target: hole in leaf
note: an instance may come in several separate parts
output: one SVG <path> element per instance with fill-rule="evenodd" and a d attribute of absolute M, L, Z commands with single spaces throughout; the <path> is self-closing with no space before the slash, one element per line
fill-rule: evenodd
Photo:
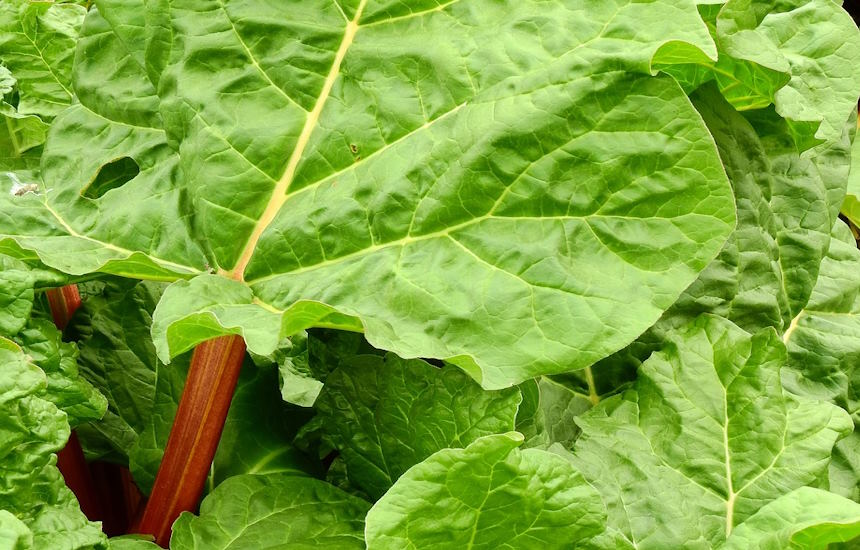
<path fill-rule="evenodd" d="M 84 197 L 95 199 L 99 198 L 109 191 L 120 187 L 138 175 L 140 171 L 138 164 L 131 157 L 122 157 L 102 166 L 95 178 L 84 189 L 82 193 Z"/>

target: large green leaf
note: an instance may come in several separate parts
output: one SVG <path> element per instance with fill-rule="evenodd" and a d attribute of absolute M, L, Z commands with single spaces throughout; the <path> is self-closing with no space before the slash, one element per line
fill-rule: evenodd
<path fill-rule="evenodd" d="M 362 533 L 364 517 L 370 505 L 361 499 L 351 496 L 330 485 L 318 480 L 281 474 L 243 475 L 230 478 L 203 501 L 198 518 L 185 511 L 174 524 L 170 546 L 172 550 L 234 550 L 278 547 L 300 550 L 309 550 L 322 548 L 353 549 L 359 550 L 365 548 Z"/>
<path fill-rule="evenodd" d="M 97 524 L 89 522 L 80 510 L 77 501 L 65 484 L 56 464 L 55 453 L 65 445 L 70 433 L 66 414 L 45 398 L 46 382 L 45 373 L 29 361 L 20 348 L 9 340 L 0 338 L 0 426 L 0 511 L 4 510 L 15 516 L 20 522 L 12 522 L 6 514 L 0 517 L 1 541 L 9 540 L 8 529 L 13 528 L 17 541 L 32 541 L 32 548 L 66 550 L 106 548 L 107 540 Z M 21 522 L 26 526 L 26 530 L 22 529 Z"/>
<path fill-rule="evenodd" d="M 802 486 L 826 486 L 828 459 L 835 441 L 851 430 L 851 421 L 843 410 L 832 404 L 793 396 L 782 391 L 779 371 L 787 356 L 782 341 L 772 328 L 752 336 L 725 320 L 707 315 L 685 330 L 668 335 L 666 346 L 643 364 L 633 390 L 606 400 L 577 420 L 583 431 L 574 448 L 574 462 L 589 482 L 598 489 L 608 507 L 610 529 L 602 547 L 671 548 L 718 548 L 734 530 L 768 503 Z"/>
<path fill-rule="evenodd" d="M 808 305 L 797 317 L 784 337 L 788 351 L 788 364 L 782 375 L 785 386 L 794 393 L 817 399 L 832 401 L 844 408 L 852 415 L 855 425 L 855 434 L 837 443 L 831 463 L 830 478 L 832 490 L 844 496 L 860 501 L 860 454 L 860 436 L 856 427 L 860 422 L 860 369 L 856 368 L 860 360 L 860 254 L 851 231 L 840 221 L 835 225 L 828 255 L 823 261 L 818 280 Z"/>
<path fill-rule="evenodd" d="M 553 549 L 570 548 L 603 531 L 605 511 L 598 494 L 564 458 L 538 449 L 517 449 L 523 440 L 521 433 L 512 432 L 480 438 L 464 449 L 450 449 L 439 451 L 404 474 L 367 515 L 366 536 L 368 550 L 441 548 L 476 549 Z"/>
<path fill-rule="evenodd" d="M 799 550 L 826 550 L 830 543 L 850 541 L 860 535 L 860 505 L 822 490 L 804 487 L 787 494 L 767 504 L 736 529 L 729 538 L 724 548 L 728 550 L 763 550 L 788 548 Z"/>
<path fill-rule="evenodd" d="M 855 422 L 860 423 L 860 396 L 857 389 L 860 384 L 860 369 L 855 368 L 860 362 L 860 252 L 849 229 L 840 221 L 834 227 L 834 234 L 828 255 L 822 263 L 821 271 L 809 304 L 796 318 L 784 337 L 789 353 L 789 368 L 782 374 L 786 387 L 795 393 L 825 400 L 833 400 L 855 417 Z"/>
<path fill-rule="evenodd" d="M 103 0 L 87 16 L 78 50 L 74 87 L 82 104 L 68 110 L 53 126 L 42 164 L 46 193 L 6 200 L 0 207 L 21 215 L 0 221 L 0 233 L 39 253 L 44 263 L 74 273 L 106 271 L 133 277 L 170 279 L 207 271 L 198 244 L 219 278 L 166 295 L 158 350 L 164 359 L 219 333 L 268 333 L 254 352 L 268 356 L 284 336 L 312 325 L 364 330 L 371 344 L 406 357 L 438 357 L 456 362 L 487 388 L 506 387 L 539 374 L 581 368 L 622 347 L 654 322 L 715 255 L 735 222 L 730 192 L 712 142 L 697 113 L 671 78 L 648 76 L 655 51 L 671 42 L 677 55 L 717 56 L 714 45 L 693 3 L 565 0 L 425 2 L 409 6 L 365 0 L 343 5 L 315 0 L 286 5 L 252 0 L 167 2 L 143 11 L 125 1 Z M 127 174 L 132 165 L 109 164 L 128 157 L 138 165 L 140 174 L 96 198 L 85 197 L 100 172 Z M 71 155 L 82 147 L 94 153 Z"/>
<path fill-rule="evenodd" d="M 487 392 L 461 371 L 451 366 L 440 369 L 420 360 L 403 360 L 392 353 L 384 357 L 369 355 L 360 356 L 343 364 L 328 377 L 316 405 L 323 422 L 323 437 L 339 451 L 346 464 L 349 478 L 374 499 L 380 498 L 403 473 L 435 452 L 443 449 L 464 447 L 483 435 L 512 431 L 521 397 L 516 388 Z"/>

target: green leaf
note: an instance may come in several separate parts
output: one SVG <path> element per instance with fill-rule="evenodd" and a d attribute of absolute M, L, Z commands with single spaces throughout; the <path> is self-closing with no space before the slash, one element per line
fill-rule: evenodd
<path fill-rule="evenodd" d="M 472 1 L 404 6 L 359 1 L 341 10 L 336 3 L 273 4 L 253 0 L 153 3 L 147 11 L 116 0 L 103 0 L 88 14 L 78 51 L 74 85 L 81 101 L 53 125 L 43 162 L 45 193 L 0 205 L 22 216 L 0 220 L 0 233 L 39 253 L 44 263 L 75 274 L 103 271 L 139 278 L 180 278 L 212 268 L 223 281 L 182 288 L 164 296 L 165 317 L 156 338 L 163 361 L 216 334 L 244 333 L 253 352 L 267 356 L 284 337 L 312 326 L 363 329 L 370 344 L 405 357 L 440 357 L 455 363 L 490 390 L 510 386 L 537 375 L 581 368 L 624 346 L 654 322 L 716 254 L 734 224 L 732 199 L 711 138 L 673 79 L 649 76 L 656 51 L 667 43 L 685 44 L 683 54 L 716 57 L 716 48 L 694 6 L 665 0 L 581 6 L 567 2 Z M 141 174 L 94 200 L 81 194 L 104 166 L 124 156 L 136 161 Z M 149 128 L 137 126 L 153 111 L 153 89 L 158 93 L 160 125 L 149 115 Z M 427 43 L 445 43 L 430 55 Z M 94 154 L 74 158 L 82 146 Z"/>
<path fill-rule="evenodd" d="M 33 548 L 33 534 L 25 524 L 9 511 L 5 510 L 0 510 L 0 548 L 8 550 L 29 550 Z"/>
<path fill-rule="evenodd" d="M 819 278 L 809 304 L 796 318 L 784 336 L 789 353 L 788 367 L 783 374 L 784 385 L 792 392 L 818 399 L 834 401 L 854 416 L 856 423 L 860 423 L 860 369 L 855 368 L 860 360 L 860 252 L 849 229 L 840 220 L 834 227 L 834 234 L 828 255 L 822 263 Z"/>
<path fill-rule="evenodd" d="M 203 501 L 199 517 L 184 512 L 174 524 L 171 550 L 259 549 L 273 544 L 298 550 L 322 548 L 365 549 L 362 533 L 364 520 L 369 504 L 319 480 L 280 474 L 234 476 L 229 479 Z"/>
<path fill-rule="evenodd" d="M 787 358 L 784 346 L 773 328 L 751 336 L 724 319 L 706 316 L 684 330 L 668 335 L 666 346 L 642 365 L 634 389 L 609 399 L 576 420 L 583 431 L 574 448 L 574 463 L 600 492 L 609 510 L 609 526 L 635 548 L 719 547 L 731 533 L 765 505 L 798 487 L 827 485 L 827 464 L 834 442 L 852 429 L 848 415 L 835 405 L 786 394 L 781 387 L 779 370 Z"/>
<path fill-rule="evenodd" d="M 736 529 L 729 538 L 724 548 L 728 550 L 759 550 L 788 548 L 800 550 L 826 550 L 832 542 L 846 542 L 860 536 L 860 504 L 818 489 L 804 487 L 787 494 L 767 504 Z"/>
<path fill-rule="evenodd" d="M 480 438 L 464 449 L 441 450 L 405 473 L 367 515 L 365 532 L 368 550 L 434 548 L 490 549 L 501 548 L 570 548 L 603 531 L 605 511 L 598 494 L 564 458 L 538 449 L 517 450 L 523 439 L 519 433 L 512 432 Z"/>
<path fill-rule="evenodd" d="M 98 448 L 100 453 L 112 456 L 116 462 L 123 462 L 150 420 L 156 395 L 156 384 L 160 367 L 149 334 L 152 312 L 163 291 L 163 284 L 149 282 L 137 283 L 133 281 L 114 280 L 106 282 L 91 282 L 79 286 L 84 299 L 66 331 L 77 342 L 80 351 L 79 362 L 81 370 L 108 400 L 108 410 L 101 420 L 77 429 L 85 450 L 91 453 Z M 178 361 L 175 368 L 181 370 L 182 361 Z"/>
<path fill-rule="evenodd" d="M 66 414 L 45 398 L 46 381 L 45 373 L 29 361 L 20 348 L 9 340 L 0 338 L 0 407 L 3 411 L 3 420 L 0 432 L 0 509 L 10 512 L 28 528 L 31 534 L 24 533 L 20 523 L 12 522 L 6 514 L 0 517 L 0 533 L 7 539 L 11 528 L 14 537 L 23 545 L 32 539 L 32 547 L 64 550 L 91 548 L 106 549 L 106 539 L 98 524 L 89 522 L 80 510 L 75 497 L 66 486 L 56 464 L 55 453 L 65 445 L 70 433 Z"/>
<path fill-rule="evenodd" d="M 77 348 L 75 344 L 62 341 L 62 335 L 51 320 L 33 318 L 15 339 L 32 361 L 40 367 L 47 377 L 47 385 L 45 397 L 67 414 L 70 425 L 75 428 L 80 423 L 101 418 L 107 409 L 107 400 L 96 388 L 79 373 Z"/>
<path fill-rule="evenodd" d="M 79 29 L 86 13 L 86 8 L 70 3 L 34 2 L 23 0 L 9 0 L 0 5 L 0 59 L 16 78 L 20 95 L 17 107 L 18 112 L 25 115 L 32 114 L 50 118 L 58 114 L 73 101 L 74 95 L 71 89 L 72 62 Z"/>
<path fill-rule="evenodd" d="M 576 391 L 561 383 L 545 377 L 534 380 L 526 382 L 519 386 L 524 399 L 517 413 L 516 422 L 516 429 L 525 435 L 525 447 L 547 448 L 556 443 L 571 449 L 580 431 L 573 419 L 589 410 L 594 405 L 594 398 L 587 394 Z"/>
<path fill-rule="evenodd" d="M 109 550 L 158 550 L 160 547 L 153 542 L 138 535 L 128 535 L 126 536 L 114 537 L 109 540 Z"/>
<path fill-rule="evenodd" d="M 741 115 L 724 101 L 713 87 L 706 86 L 691 96 L 716 141 L 733 189 L 737 206 L 738 225 L 716 260 L 708 266 L 666 315 L 660 326 L 678 326 L 703 313 L 713 313 L 727 318 L 746 330 L 755 331 L 771 326 L 785 331 L 810 300 L 821 262 L 828 250 L 831 229 L 836 221 L 846 175 L 850 128 L 845 126 L 842 140 L 821 145 L 799 154 L 791 141 L 786 123 L 771 108 Z"/>
<path fill-rule="evenodd" d="M 838 442 L 834 449 L 831 457 L 829 473 L 830 491 L 860 503 L 860 433 L 855 426 L 855 430 L 848 436 Z"/>
<path fill-rule="evenodd" d="M 42 184 L 35 178 L 24 183 L 37 186 L 37 192 L 21 198 L 5 192 L 14 182 L 0 181 L 0 207 L 17 212 L 12 224 L 0 223 L 0 235 L 14 238 L 21 246 L 36 251 L 44 264 L 77 275 L 98 271 L 137 278 L 171 280 L 206 271 L 205 257 L 189 235 L 175 151 L 168 146 L 154 87 L 131 47 L 141 42 L 129 39 L 145 16 L 136 3 L 100 2 L 98 10 L 89 10 L 78 41 L 74 69 L 74 90 L 80 103 L 65 110 L 54 121 L 41 161 Z M 10 225 L 16 227 L 13 235 L 5 231 Z"/>
<path fill-rule="evenodd" d="M 856 368 L 860 360 L 860 251 L 849 228 L 839 220 L 834 227 L 828 256 L 823 260 L 818 280 L 807 308 L 800 313 L 784 336 L 788 351 L 788 364 L 782 375 L 784 386 L 794 393 L 816 399 L 835 402 L 851 414 L 855 424 L 855 433 L 837 444 L 831 462 L 830 472 L 831 490 L 846 497 L 860 501 L 860 464 L 857 453 L 860 434 L 856 427 L 860 422 L 860 369 Z"/>
<path fill-rule="evenodd" d="M 851 150 L 851 165 L 845 201 L 842 206 L 842 212 L 856 227 L 860 227 L 860 139 L 855 138 Z"/>
<path fill-rule="evenodd" d="M 350 479 L 374 499 L 380 498 L 403 473 L 435 452 L 443 449 L 464 447 L 482 436 L 512 430 L 521 398 L 516 388 L 487 392 L 462 372 L 451 365 L 440 369 L 420 360 L 404 360 L 390 353 L 384 357 L 369 355 L 360 356 L 344 363 L 328 377 L 316 405 L 323 424 L 323 438 L 338 450 L 346 465 Z"/>
<path fill-rule="evenodd" d="M 824 140 L 839 139 L 844 124 L 857 104 L 857 91 L 860 87 L 860 72 L 857 68 L 853 53 L 860 50 L 860 34 L 850 15 L 836 2 L 829 0 L 728 0 L 717 18 L 717 39 L 725 50 L 733 57 L 753 62 L 770 69 L 791 74 L 791 80 L 775 94 L 776 111 L 791 122 L 801 123 L 794 126 L 803 135 L 811 129 L 816 138 Z M 807 130 L 802 123 L 810 123 Z"/>
<path fill-rule="evenodd" d="M 60 286 L 65 282 L 65 278 L 61 275 L 50 271 L 36 268 L 24 262 L 0 253 L 0 334 L 12 337 L 19 333 L 25 326 L 31 314 L 35 297 L 35 287 L 45 285 Z"/>

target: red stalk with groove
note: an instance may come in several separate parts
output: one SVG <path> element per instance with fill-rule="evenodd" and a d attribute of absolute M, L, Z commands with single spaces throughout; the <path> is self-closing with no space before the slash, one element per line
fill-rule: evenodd
<path fill-rule="evenodd" d="M 245 354 L 245 342 L 240 336 L 225 336 L 204 342 L 195 348 L 188 375 L 162 461 L 155 479 L 154 486 L 143 514 L 133 532 L 152 535 L 158 545 L 166 547 L 170 538 L 172 524 L 182 512 L 196 509 L 219 442 Z"/>

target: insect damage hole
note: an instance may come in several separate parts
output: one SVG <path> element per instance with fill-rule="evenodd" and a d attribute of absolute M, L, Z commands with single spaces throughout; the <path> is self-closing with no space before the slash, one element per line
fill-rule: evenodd
<path fill-rule="evenodd" d="M 109 191 L 120 187 L 128 182 L 138 175 L 140 171 L 138 164 L 131 157 L 121 157 L 102 166 L 97 174 L 89 184 L 83 189 L 81 193 L 84 197 L 92 199 L 97 199 L 101 197 Z"/>

